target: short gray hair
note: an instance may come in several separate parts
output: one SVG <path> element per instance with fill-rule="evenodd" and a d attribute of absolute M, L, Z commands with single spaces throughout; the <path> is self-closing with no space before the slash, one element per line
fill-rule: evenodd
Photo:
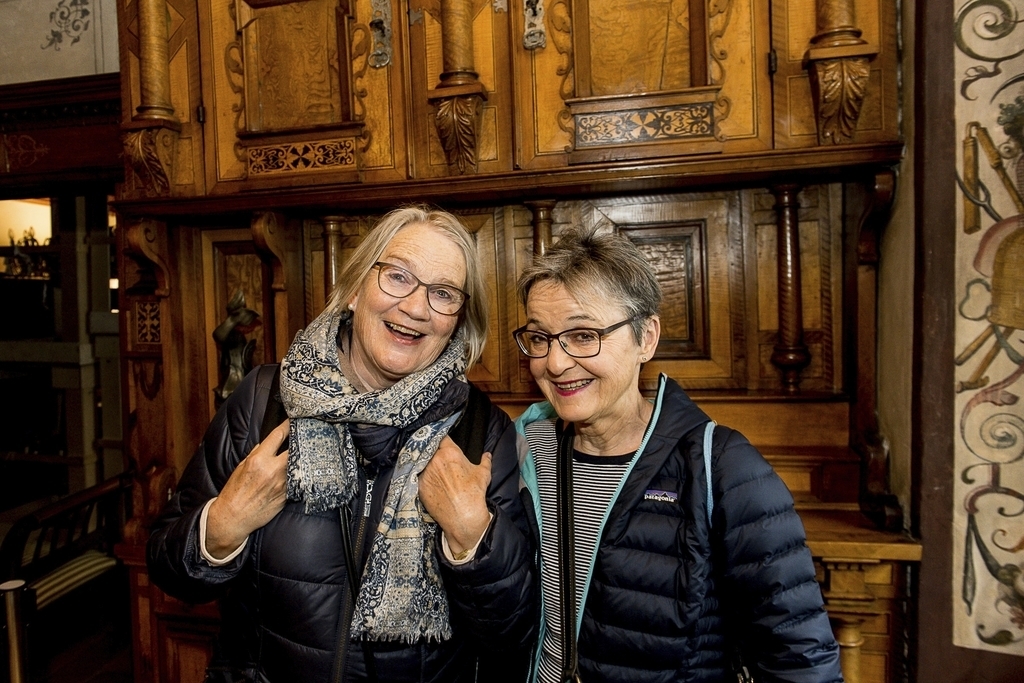
<path fill-rule="evenodd" d="M 621 304 L 629 316 L 635 318 L 631 326 L 637 343 L 642 344 L 645 320 L 658 313 L 662 298 L 662 292 L 656 276 L 648 261 L 634 244 L 625 236 L 615 233 L 599 233 L 594 229 L 574 229 L 563 232 L 559 240 L 542 256 L 535 256 L 533 262 L 525 268 L 518 280 L 517 291 L 520 300 L 525 309 L 531 289 L 542 281 L 564 286 L 570 294 L 578 299 L 585 293 L 595 292 L 614 302 Z"/>
<path fill-rule="evenodd" d="M 467 370 L 475 364 L 482 353 L 486 341 L 488 318 L 488 299 L 486 287 L 478 261 L 476 240 L 455 215 L 444 211 L 418 205 L 397 208 L 381 218 L 352 253 L 340 271 L 338 282 L 325 308 L 336 313 L 344 313 L 348 301 L 356 294 L 375 263 L 379 260 L 390 242 L 402 229 L 414 224 L 424 224 L 434 227 L 452 240 L 460 249 L 465 260 L 466 282 L 462 287 L 470 297 L 461 313 L 457 333 L 460 329 L 464 334 L 467 347 Z"/>

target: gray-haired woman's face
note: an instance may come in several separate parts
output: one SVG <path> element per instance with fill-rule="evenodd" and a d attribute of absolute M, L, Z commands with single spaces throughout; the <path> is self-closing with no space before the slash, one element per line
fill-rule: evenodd
<path fill-rule="evenodd" d="M 601 337 L 599 355 L 587 358 L 577 358 L 568 354 L 557 341 L 552 341 L 545 357 L 529 359 L 530 370 L 540 389 L 562 419 L 569 422 L 593 425 L 598 428 L 603 424 L 612 426 L 627 413 L 635 411 L 641 358 L 651 356 L 657 343 L 657 334 L 640 345 L 636 342 L 631 326 L 627 324 Z M 588 296 L 581 293 L 578 299 L 562 285 L 543 280 L 532 287 L 527 298 L 526 311 L 527 327 L 551 335 L 575 328 L 603 329 L 618 323 L 628 316 L 623 307 L 591 292 Z"/>
<path fill-rule="evenodd" d="M 356 295 L 348 302 L 353 310 L 353 331 L 350 358 L 359 380 L 372 390 L 387 388 L 404 377 L 428 367 L 443 352 L 459 321 L 459 315 L 445 315 L 432 309 L 428 303 L 426 287 L 421 286 L 403 299 L 383 292 L 378 283 L 378 268 L 372 268 L 363 281 Z M 437 228 L 428 224 L 414 223 L 400 230 L 387 245 L 378 261 L 395 265 L 409 272 L 422 283 L 447 284 L 459 289 L 465 289 L 466 266 L 463 254 L 458 245 Z"/>

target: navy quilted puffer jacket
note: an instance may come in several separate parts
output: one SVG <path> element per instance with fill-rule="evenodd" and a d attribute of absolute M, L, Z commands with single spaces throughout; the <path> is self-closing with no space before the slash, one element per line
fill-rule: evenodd
<path fill-rule="evenodd" d="M 713 517 L 708 525 L 703 439 L 708 418 L 675 382 L 663 376 L 656 405 L 657 424 L 614 502 L 601 536 L 590 585 L 577 588 L 586 596 L 578 641 L 579 667 L 583 683 L 707 682 L 736 681 L 730 662 L 730 641 L 742 646 L 743 659 L 758 682 L 840 683 L 839 649 L 829 625 L 804 531 L 788 489 L 761 455 L 740 433 L 725 427 L 715 428 L 712 449 Z M 519 418 L 521 467 L 525 484 L 535 502 L 537 493 L 532 457 L 522 431 L 529 421 L 554 418 L 549 404 L 537 404 Z M 576 577 L 587 577 L 587 568 L 576 568 Z M 672 492 L 668 495 L 644 496 L 647 491 Z M 542 521 L 553 530 L 556 519 Z"/>
<path fill-rule="evenodd" d="M 221 655 L 212 666 L 224 668 L 222 680 L 270 682 L 324 682 L 332 680 L 339 620 L 349 600 L 348 576 L 337 510 L 321 514 L 305 514 L 302 503 L 291 502 L 267 525 L 252 534 L 242 554 L 226 566 L 212 567 L 201 558 L 198 548 L 198 524 L 202 507 L 220 491 L 238 462 L 256 446 L 276 367 L 268 364 L 251 372 L 219 410 L 197 451 L 184 472 L 177 489 L 151 533 L 147 557 L 151 578 L 166 593 L 192 604 L 219 599 L 222 614 Z M 535 625 L 534 553 L 519 495 L 514 427 L 501 409 L 491 405 L 481 413 L 490 418 L 478 427 L 486 432 L 484 449 L 493 453 L 488 505 L 495 517 L 473 561 L 454 568 L 441 557 L 442 577 L 450 599 L 454 637 L 445 642 L 387 643 L 348 642 L 343 681 L 366 681 L 369 665 L 380 683 L 430 681 L 441 683 L 471 681 L 486 674 L 489 680 L 512 680 L 517 671 L 526 672 L 525 660 L 507 652 L 530 641 Z M 390 470 L 377 474 L 366 528 L 376 529 L 390 476 Z M 351 518 L 356 525 L 363 519 L 364 482 L 361 474 L 360 494 L 354 497 Z M 363 562 L 371 543 L 364 543 Z M 500 675 L 487 674 L 496 668 Z"/>

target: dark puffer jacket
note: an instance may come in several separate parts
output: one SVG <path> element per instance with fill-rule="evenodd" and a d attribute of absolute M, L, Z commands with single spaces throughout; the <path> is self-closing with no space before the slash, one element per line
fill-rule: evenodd
<path fill-rule="evenodd" d="M 736 679 L 730 664 L 730 642 L 741 645 L 744 660 L 758 682 L 841 683 L 838 646 L 831 631 L 802 526 L 789 491 L 760 453 L 739 433 L 726 427 L 715 427 L 712 450 L 713 517 L 708 525 L 703 439 L 708 418 L 675 382 L 663 376 L 655 407 L 656 425 L 612 506 L 602 533 L 590 584 L 578 587 L 586 599 L 578 645 L 579 668 L 583 682 L 717 682 Z M 532 406 L 516 423 L 521 432 L 529 422 L 554 418 L 549 403 Z M 531 454 L 520 453 L 524 481 L 536 501 L 536 477 Z M 577 580 L 586 581 L 587 568 L 576 567 Z M 544 527 L 554 533 L 556 519 L 544 519 Z M 545 603 L 543 610 L 558 609 Z"/>
<path fill-rule="evenodd" d="M 150 537 L 147 562 L 154 582 L 170 595 L 194 604 L 220 598 L 223 623 L 220 649 L 231 676 L 259 682 L 332 681 L 340 617 L 349 605 L 348 577 L 338 511 L 306 515 L 301 502 L 290 502 L 269 524 L 251 534 L 243 552 L 229 564 L 214 568 L 201 558 L 198 545 L 199 518 L 204 504 L 218 493 L 239 461 L 256 446 L 276 367 L 269 364 L 251 372 L 219 410 Z M 367 680 L 367 666 L 373 667 L 376 681 L 473 681 L 478 669 L 477 658 L 509 675 L 525 669 L 525 662 L 505 653 L 531 640 L 535 624 L 533 551 L 519 495 L 514 429 L 505 413 L 488 403 L 479 414 L 486 416 L 478 428 L 486 431 L 484 449 L 493 455 L 488 505 L 495 517 L 473 561 L 453 568 L 441 555 L 442 578 L 450 600 L 453 637 L 446 642 L 388 643 L 349 642 L 344 663 L 344 681 Z M 391 474 L 390 470 L 378 473 L 365 529 L 376 529 Z M 365 475 L 361 473 L 359 490 L 350 509 L 354 527 L 364 520 Z M 367 532 L 362 555 L 364 564 L 371 540 Z"/>

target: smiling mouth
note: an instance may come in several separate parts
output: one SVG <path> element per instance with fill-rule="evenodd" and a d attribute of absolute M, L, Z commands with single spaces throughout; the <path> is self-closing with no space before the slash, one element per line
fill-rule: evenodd
<path fill-rule="evenodd" d="M 385 322 L 385 325 L 394 332 L 403 337 L 411 339 L 417 339 L 424 336 L 424 334 L 397 324 L 389 322 Z"/>
<path fill-rule="evenodd" d="M 583 379 L 570 382 L 554 383 L 555 387 L 562 392 L 571 392 L 583 388 L 593 381 L 592 379 Z"/>

